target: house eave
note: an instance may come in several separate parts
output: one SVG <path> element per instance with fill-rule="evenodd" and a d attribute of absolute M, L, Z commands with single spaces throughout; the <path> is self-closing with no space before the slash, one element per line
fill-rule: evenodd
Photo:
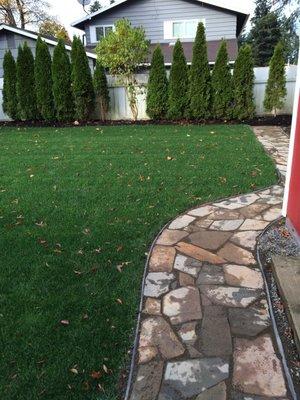
<path fill-rule="evenodd" d="M 106 7 L 101 8 L 101 9 L 82 18 L 72 23 L 71 26 L 78 29 L 84 30 L 84 26 L 87 21 L 91 21 L 93 18 L 106 12 L 125 3 L 130 0 L 121 0 L 111 4 Z M 238 8 L 234 7 L 229 8 L 223 7 L 217 1 L 213 0 L 191 0 L 196 2 L 200 5 L 208 6 L 216 8 L 221 9 L 228 12 L 234 13 L 243 18 L 244 20 L 242 26 L 244 27 L 250 15 L 249 13 Z M 239 35 L 242 29 L 237 33 L 237 37 Z"/>
<path fill-rule="evenodd" d="M 5 24 L 0 24 L 0 31 L 4 30 L 18 34 L 22 36 L 27 37 L 34 40 L 38 40 L 39 35 L 43 41 L 50 45 L 56 46 L 58 42 L 54 40 L 52 40 L 36 33 L 30 32 L 27 31 L 20 28 L 13 27 Z M 88 57 L 93 59 L 97 59 L 97 55 L 94 53 L 86 51 L 86 53 Z M 69 45 L 65 45 L 65 47 L 69 52 L 73 48 Z"/>

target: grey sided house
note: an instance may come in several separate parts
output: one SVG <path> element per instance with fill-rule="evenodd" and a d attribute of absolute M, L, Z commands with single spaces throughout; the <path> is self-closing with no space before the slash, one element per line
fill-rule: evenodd
<path fill-rule="evenodd" d="M 2 99 L 3 77 L 3 59 L 6 51 L 10 50 L 16 60 L 18 52 L 18 47 L 26 42 L 31 49 L 35 56 L 36 42 L 38 37 L 38 33 L 27 30 L 10 26 L 5 24 L 0 24 L 0 120 L 8 120 L 9 118 L 3 113 L 2 106 Z M 57 40 L 51 37 L 41 36 L 43 40 L 47 43 L 52 56 L 54 49 L 57 44 Z M 96 54 L 92 52 L 88 51 L 86 53 L 88 57 L 91 69 L 93 69 L 96 61 Z M 70 52 L 71 50 L 71 46 L 67 45 L 66 46 L 67 51 Z"/>
<path fill-rule="evenodd" d="M 158 43 L 163 49 L 166 65 L 171 63 L 174 44 L 178 38 L 182 41 L 187 61 L 191 63 L 193 45 L 198 23 L 203 22 L 206 28 L 209 62 L 214 63 L 221 39 L 225 39 L 227 43 L 230 61 L 235 61 L 238 49 L 238 38 L 249 16 L 246 12 L 224 5 L 225 1 L 211 0 L 200 1 L 196 0 L 119 0 L 96 12 L 86 16 L 72 24 L 72 26 L 85 31 L 86 48 L 94 48 L 98 41 L 114 29 L 115 22 L 119 19 L 125 18 L 129 20 L 134 27 L 143 26 L 147 37 L 151 43 L 151 53 Z"/>

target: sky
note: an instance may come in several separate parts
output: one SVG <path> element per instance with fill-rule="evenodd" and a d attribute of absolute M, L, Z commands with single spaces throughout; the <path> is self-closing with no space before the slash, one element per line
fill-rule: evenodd
<path fill-rule="evenodd" d="M 57 17 L 60 22 L 66 27 L 71 35 L 75 33 L 79 33 L 81 32 L 70 27 L 71 23 L 83 17 L 85 14 L 82 7 L 77 0 L 48 0 L 51 8 L 50 13 Z M 254 0 L 215 0 L 215 3 L 219 3 L 222 7 L 231 6 L 235 6 L 239 8 L 243 5 L 243 9 L 247 10 L 251 13 L 254 9 Z M 103 3 L 107 2 L 105 0 L 101 2 Z"/>

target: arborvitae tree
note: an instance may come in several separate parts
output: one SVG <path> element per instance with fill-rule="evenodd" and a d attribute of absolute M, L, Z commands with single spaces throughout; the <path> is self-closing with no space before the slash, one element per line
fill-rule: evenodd
<path fill-rule="evenodd" d="M 4 79 L 3 86 L 3 111 L 12 119 L 17 119 L 17 113 L 18 107 L 16 91 L 16 64 L 14 59 L 10 50 L 5 53 L 3 64 Z"/>
<path fill-rule="evenodd" d="M 66 121 L 74 119 L 74 102 L 71 81 L 71 66 L 69 58 L 65 48 L 64 40 L 60 40 L 54 50 L 52 67 L 53 89 L 54 100 L 57 116 L 58 121 Z"/>
<path fill-rule="evenodd" d="M 47 44 L 39 37 L 36 44 L 35 72 L 35 81 L 37 104 L 38 111 L 42 118 L 47 121 L 55 120 L 55 112 L 53 94 L 53 85 L 51 69 L 52 67 L 52 63 L 50 53 Z"/>
<path fill-rule="evenodd" d="M 251 118 L 253 117 L 255 112 L 254 95 L 253 91 L 254 85 L 254 67 L 252 51 L 250 45 L 245 45 L 240 48 L 237 59 L 235 63 L 233 77 L 234 99 L 234 108 L 233 113 L 234 117 L 241 120 Z"/>
<path fill-rule="evenodd" d="M 101 63 L 97 63 L 96 66 L 94 74 L 94 83 L 95 93 L 99 102 L 100 107 L 101 117 L 102 120 L 106 120 L 107 115 L 109 108 L 110 99 L 106 75 L 104 67 L 99 64 Z"/>
<path fill-rule="evenodd" d="M 168 82 L 164 62 L 164 57 L 162 52 L 160 46 L 157 46 L 153 53 L 151 67 L 149 76 L 147 96 L 147 113 L 150 118 L 158 120 L 162 119 L 166 117 L 168 96 Z"/>
<path fill-rule="evenodd" d="M 287 94 L 286 85 L 285 65 L 284 50 L 282 43 L 278 43 L 274 51 L 274 53 L 270 63 L 269 75 L 266 90 L 264 102 L 264 107 L 266 111 L 272 111 L 276 117 L 278 110 L 282 108 L 284 104 L 284 100 Z"/>
<path fill-rule="evenodd" d="M 190 114 L 192 118 L 199 119 L 204 119 L 210 117 L 211 95 L 211 79 L 209 66 L 207 52 L 207 46 L 205 33 L 205 29 L 203 23 L 199 23 L 194 44 L 192 62 L 190 73 L 189 98 L 190 102 Z"/>
<path fill-rule="evenodd" d="M 232 77 L 229 64 L 228 63 L 228 56 L 226 42 L 223 40 L 219 49 L 217 57 L 212 74 L 212 111 L 213 117 L 219 119 L 226 118 L 230 118 L 232 114 L 232 102 L 233 98 Z"/>
<path fill-rule="evenodd" d="M 169 83 L 168 98 L 168 107 L 167 118 L 176 120 L 183 118 L 187 115 L 188 109 L 188 78 L 187 65 L 186 60 L 181 42 L 178 39 L 174 47 L 173 56 L 173 62 L 171 67 Z"/>
<path fill-rule="evenodd" d="M 17 80 L 16 84 L 18 104 L 18 114 L 22 120 L 33 120 L 38 118 L 37 106 L 36 101 L 35 79 L 34 74 L 34 58 L 32 52 L 25 41 L 23 48 L 19 47 L 17 62 Z"/>
<path fill-rule="evenodd" d="M 95 105 L 95 96 L 91 71 L 88 60 L 82 41 L 78 38 L 72 43 L 76 43 L 75 44 L 72 63 L 72 77 L 73 89 L 75 104 L 75 114 L 77 119 L 82 120 L 87 120 L 89 116 L 94 109 Z"/>

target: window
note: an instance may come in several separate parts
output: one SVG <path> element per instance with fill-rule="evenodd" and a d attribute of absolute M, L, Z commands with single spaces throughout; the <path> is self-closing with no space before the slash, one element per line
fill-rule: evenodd
<path fill-rule="evenodd" d="M 97 42 L 101 40 L 101 39 L 105 37 L 114 29 L 113 25 L 107 25 L 105 26 L 98 26 L 95 28 L 96 32 L 96 40 Z"/>
<path fill-rule="evenodd" d="M 169 21 L 164 21 L 164 39 L 194 39 L 196 35 L 197 29 L 199 22 L 203 22 L 205 25 L 205 23 L 204 19 L 193 19 L 189 20 Z"/>

